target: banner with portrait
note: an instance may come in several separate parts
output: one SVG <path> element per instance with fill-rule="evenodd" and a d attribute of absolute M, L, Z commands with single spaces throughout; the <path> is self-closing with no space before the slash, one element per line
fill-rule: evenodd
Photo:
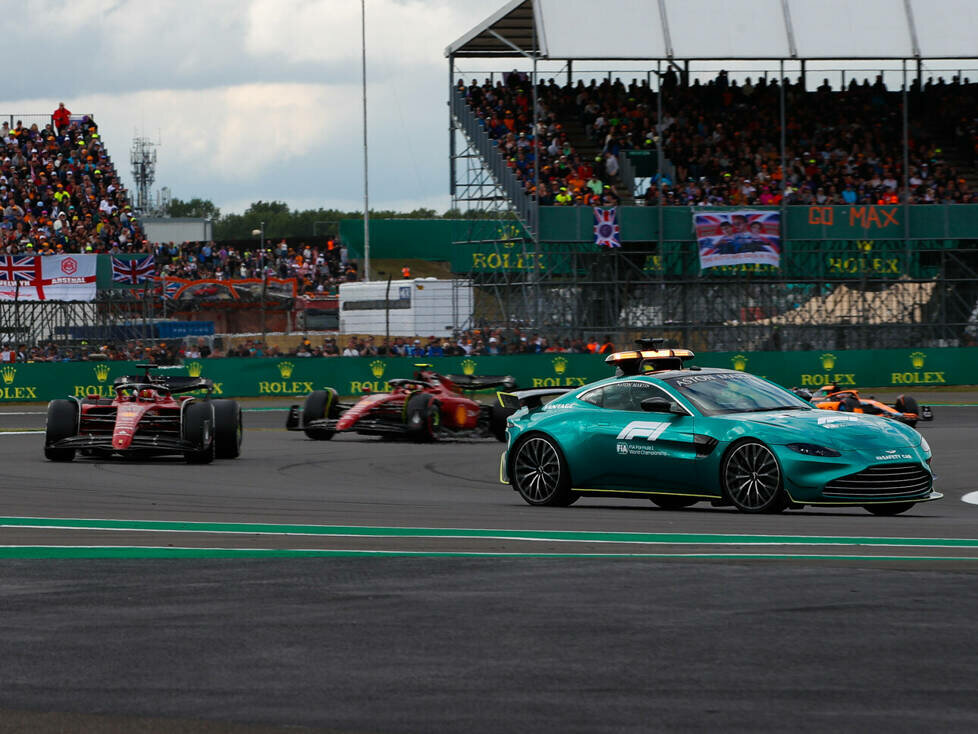
<path fill-rule="evenodd" d="M 740 210 L 723 212 L 693 213 L 693 223 L 698 245 L 701 269 L 749 264 L 759 264 L 779 267 L 782 248 L 780 227 L 781 211 L 762 211 Z"/>

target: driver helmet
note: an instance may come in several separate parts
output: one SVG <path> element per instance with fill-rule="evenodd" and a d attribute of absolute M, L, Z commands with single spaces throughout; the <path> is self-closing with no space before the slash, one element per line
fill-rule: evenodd
<path fill-rule="evenodd" d="M 153 389 L 145 388 L 139 391 L 139 397 L 142 399 L 154 399 L 155 395 Z"/>

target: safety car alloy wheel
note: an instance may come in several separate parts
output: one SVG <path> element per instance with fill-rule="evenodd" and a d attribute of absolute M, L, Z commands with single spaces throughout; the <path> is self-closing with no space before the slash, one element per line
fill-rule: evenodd
<path fill-rule="evenodd" d="M 786 498 L 781 486 L 781 472 L 777 460 L 769 448 L 759 441 L 747 440 L 735 445 L 729 452 L 724 461 L 722 471 L 723 486 L 730 501 L 740 510 L 747 513 L 778 512 L 786 506 Z"/>
<path fill-rule="evenodd" d="M 556 445 L 547 436 L 535 435 L 524 440 L 516 447 L 512 465 L 513 480 L 516 488 L 527 503 L 534 505 L 564 506 L 571 504 L 576 497 L 570 492 L 568 471 L 564 459 Z"/>

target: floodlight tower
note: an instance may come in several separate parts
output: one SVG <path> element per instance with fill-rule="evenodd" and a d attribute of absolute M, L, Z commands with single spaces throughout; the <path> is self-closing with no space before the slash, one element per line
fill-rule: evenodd
<path fill-rule="evenodd" d="M 155 172 L 157 159 L 156 146 L 150 139 L 141 137 L 134 137 L 131 152 L 131 159 L 132 171 L 137 193 L 136 210 L 143 214 L 151 208 L 150 189 L 155 179 Z"/>

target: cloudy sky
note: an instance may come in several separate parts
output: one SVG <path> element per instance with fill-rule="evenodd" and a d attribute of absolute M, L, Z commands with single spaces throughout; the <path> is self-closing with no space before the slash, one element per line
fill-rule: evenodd
<path fill-rule="evenodd" d="M 109 151 L 131 188 L 129 156 L 133 138 L 138 135 L 160 142 L 155 189 L 167 185 L 175 198 L 209 198 L 225 212 L 242 211 L 254 200 L 281 200 L 296 208 L 363 209 L 360 6 L 358 0 L 35 0 L 17 4 L 16 21 L 4 27 L 5 58 L 20 59 L 0 90 L 0 114 L 50 113 L 63 100 L 73 113 L 93 113 Z M 441 211 L 449 207 L 447 109 L 448 64 L 443 49 L 504 4 L 502 0 L 366 0 L 370 208 L 409 210 L 422 205 Z"/>
<path fill-rule="evenodd" d="M 360 2 L 356 0 L 146 0 L 0 0 L 4 18 L 4 58 L 15 60 L 0 89 L 0 115 L 49 114 L 61 100 L 75 113 L 92 113 L 126 183 L 132 189 L 129 154 L 136 135 L 160 142 L 155 189 L 168 186 L 175 198 L 209 198 L 225 212 L 241 212 L 254 200 L 284 201 L 294 208 L 363 209 Z M 371 209 L 448 208 L 448 64 L 443 49 L 506 4 L 506 0 L 366 0 Z M 515 61 L 468 60 L 458 65 L 468 79 L 482 71 L 511 69 Z M 563 63 L 542 63 L 541 72 L 557 75 Z M 627 64 L 591 64 L 592 68 L 626 71 Z"/>

